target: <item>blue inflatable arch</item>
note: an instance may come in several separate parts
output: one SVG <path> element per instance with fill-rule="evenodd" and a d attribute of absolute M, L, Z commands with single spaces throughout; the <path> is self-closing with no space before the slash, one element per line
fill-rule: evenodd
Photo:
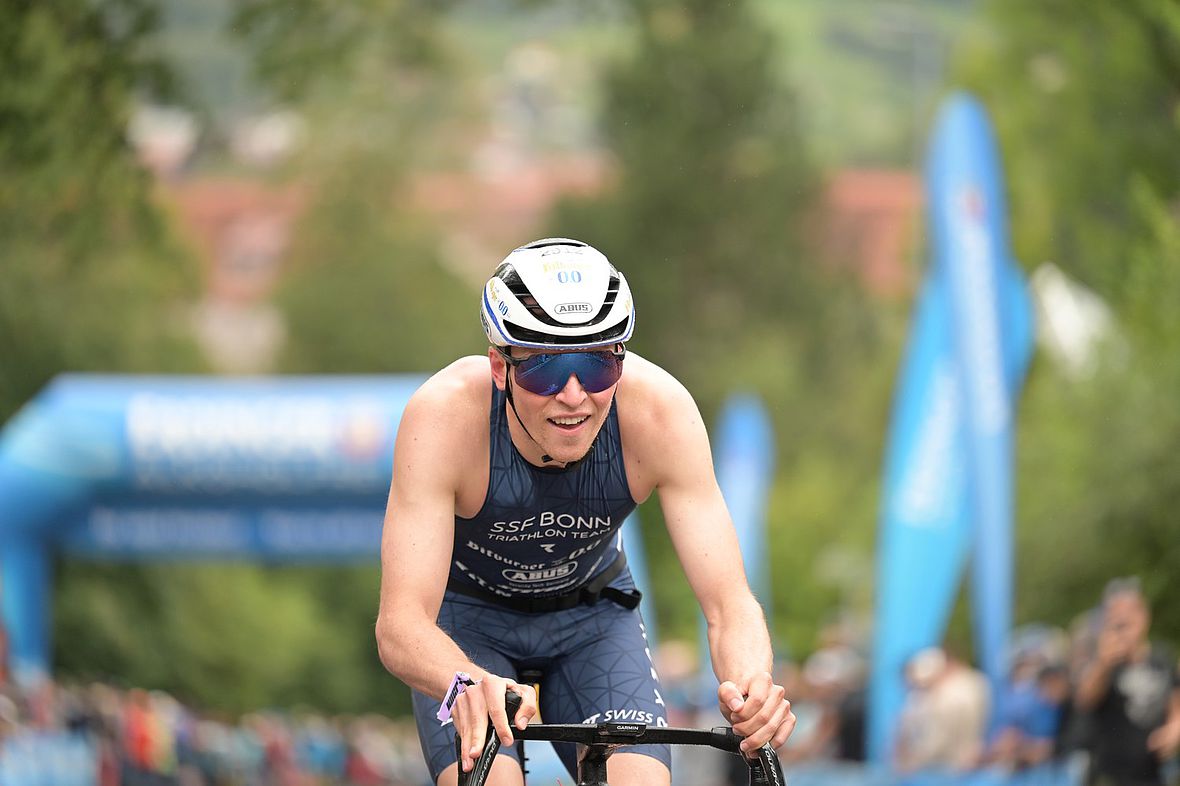
<path fill-rule="evenodd" d="M 83 558 L 133 560 L 193 558 L 275 561 L 371 561 L 378 555 L 382 519 L 391 471 L 393 438 L 405 404 L 425 376 L 234 379 L 65 375 L 58 378 L 13 418 L 0 433 L 0 618 L 8 637 L 8 663 L 17 679 L 33 680 L 48 672 L 50 660 L 49 619 L 52 556 L 59 552 Z"/>

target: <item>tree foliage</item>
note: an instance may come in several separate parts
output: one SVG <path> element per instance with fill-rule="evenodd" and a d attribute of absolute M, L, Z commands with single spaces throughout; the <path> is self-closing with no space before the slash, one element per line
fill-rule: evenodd
<path fill-rule="evenodd" d="M 636 298 L 637 324 L 633 345 L 685 382 L 710 420 L 725 396 L 739 389 L 760 393 L 773 413 L 782 461 L 771 510 L 775 565 L 789 564 L 809 576 L 808 560 L 835 531 L 871 532 L 872 512 L 817 510 L 819 499 L 839 507 L 852 486 L 871 487 L 867 451 L 860 447 L 853 461 L 837 447 L 846 438 L 863 447 L 863 416 L 873 417 L 864 378 L 877 376 L 857 360 L 880 354 L 875 337 L 877 315 L 817 244 L 820 176 L 811 164 L 801 132 L 801 108 L 780 76 L 782 46 L 747 2 L 636 0 L 627 4 L 636 36 L 630 53 L 612 64 L 604 75 L 603 140 L 616 165 L 617 182 L 602 195 L 563 203 L 550 221 L 553 233 L 586 239 L 604 251 L 627 276 Z M 688 635 L 698 616 L 653 505 L 642 510 L 661 625 L 677 635 Z M 817 615 L 810 602 L 827 607 L 843 590 L 804 579 L 774 586 L 782 636 L 810 648 Z M 831 482 L 800 497 L 783 492 L 803 476 Z"/>
<path fill-rule="evenodd" d="M 307 218 L 296 234 L 290 271 L 278 295 L 288 319 L 288 338 L 282 361 L 284 370 L 319 373 L 414 372 L 437 369 L 447 359 L 484 350 L 476 319 L 477 292 L 442 266 L 438 240 L 411 214 L 397 208 L 393 189 L 401 185 L 379 154 L 344 155 L 325 182 Z"/>
<path fill-rule="evenodd" d="M 315 195 L 309 210 L 294 234 L 288 270 L 277 296 L 288 322 L 288 338 L 280 365 L 284 370 L 321 373 L 346 372 L 416 372 L 435 369 L 457 356 L 483 350 L 476 320 L 477 291 L 443 265 L 440 235 L 409 201 L 414 154 L 425 151 L 433 116 L 434 82 L 427 74 L 421 84 L 403 85 L 393 93 L 401 102 L 388 106 L 389 90 L 355 90 L 348 106 L 333 100 L 317 107 L 320 137 L 330 141 L 306 156 L 300 168 Z"/>
<path fill-rule="evenodd" d="M 402 72 L 440 66 L 446 61 L 445 48 L 440 46 L 440 21 L 457 0 L 367 0 L 343 6 L 329 0 L 249 0 L 239 3 L 230 26 L 252 44 L 257 73 L 285 99 L 301 98 L 325 84 L 339 85 L 365 76 L 366 65 L 373 62 L 386 77 Z"/>
<path fill-rule="evenodd" d="M 71 0 L 56 3 L 8 2 L 0 13 L 0 253 L 6 278 L 0 292 L 0 416 L 5 419 L 59 372 L 70 370 L 179 370 L 199 367 L 196 353 L 185 335 L 183 301 L 195 283 L 187 256 L 170 238 L 166 222 L 152 198 L 150 179 L 137 163 L 127 141 L 126 130 L 135 93 L 165 88 L 167 73 L 150 49 L 157 16 L 151 3 L 123 0 L 102 4 Z"/>
<path fill-rule="evenodd" d="M 282 370 L 305 372 L 402 372 L 437 368 L 444 358 L 482 350 L 474 320 L 477 292 L 442 266 L 440 236 L 410 204 L 409 190 L 417 162 L 430 157 L 463 95 L 438 21 L 452 3 L 423 4 L 406 0 L 379 0 L 344 9 L 333 3 L 310 0 L 296 3 L 253 0 L 240 6 L 233 26 L 254 44 L 260 75 L 280 93 L 298 99 L 312 126 L 313 141 L 294 169 L 313 196 L 309 211 L 295 233 L 288 270 L 277 298 L 288 322 L 288 338 L 281 363 Z"/>
<path fill-rule="evenodd" d="M 1180 589 L 1175 570 L 1180 531 L 1174 512 L 1180 497 L 1180 423 L 1174 403 L 1180 372 L 1175 350 L 1180 343 L 1176 305 L 1180 300 L 1180 150 L 1175 143 L 1180 122 L 1180 11 L 1169 0 L 1029 4 L 995 0 L 986 7 L 990 27 L 965 51 L 961 72 L 995 114 L 1009 181 L 1017 256 L 1031 265 L 1050 259 L 1101 294 L 1113 310 L 1117 328 L 1095 370 L 1085 378 L 1072 377 L 1043 358 L 1035 365 L 1021 413 L 1019 448 L 1018 596 L 1020 617 L 1063 623 L 1097 601 L 1103 583 L 1114 575 L 1139 573 L 1156 604 L 1157 634 L 1180 641 L 1180 616 L 1171 600 Z"/>
<path fill-rule="evenodd" d="M 246 565 L 212 565 L 124 566 L 65 563 L 54 612 L 58 645 L 57 668 L 76 679 L 98 679 L 168 691 L 199 708 L 237 714 L 269 706 L 312 706 L 327 711 L 405 711 L 406 692 L 385 674 L 376 657 L 372 629 L 372 606 L 376 596 L 377 570 L 338 568 L 272 569 Z"/>
<path fill-rule="evenodd" d="M 309 145 L 287 173 L 310 198 L 288 254 L 289 267 L 277 297 L 289 325 L 282 370 L 318 373 L 420 371 L 462 351 L 479 350 L 474 291 L 441 266 L 437 238 L 407 206 L 407 176 L 437 123 L 440 101 L 457 100 L 438 88 L 438 63 L 427 56 L 427 31 L 442 8 L 395 2 L 340 9 L 332 4 L 251 2 L 241 5 L 234 23 L 254 46 L 260 72 L 276 92 L 297 104 L 309 121 Z M 199 708 L 234 714 L 270 705 L 307 705 L 330 711 L 407 711 L 408 692 L 379 665 L 372 630 L 377 594 L 376 568 L 276 569 L 251 565 L 113 566 L 65 562 L 61 566 L 55 612 L 56 662 L 63 675 L 102 679 L 170 691 Z M 144 331 L 159 330 L 146 316 L 141 326 L 133 307 L 112 318 L 109 300 L 95 302 L 95 333 L 71 340 L 99 345 L 114 331 L 125 331 L 129 340 L 90 348 L 100 368 L 128 367 Z M 52 298 L 125 290 L 132 306 L 154 297 L 150 282 L 122 274 L 113 260 L 53 283 Z M 126 176 L 135 175 L 143 216 L 155 219 L 148 181 L 135 169 L 122 141 L 125 110 L 109 132 L 126 158 Z M 144 2 L 136 46 L 148 51 L 155 31 L 150 5 Z M 160 242 L 143 250 L 143 263 L 159 264 L 176 250 Z M 156 357 L 144 355 L 144 371 L 170 368 Z M 119 227 L 119 219 L 108 214 L 95 219 L 103 228 Z M 48 318 L 56 306 L 32 299 L 23 308 L 43 308 Z M 94 45 L 104 56 L 115 57 L 107 40 Z M 123 87 L 119 100 L 130 104 L 132 84 Z M 29 166 L 44 177 L 44 166 Z"/>
<path fill-rule="evenodd" d="M 995 115 L 1012 190 L 1014 238 L 1021 256 L 1030 264 L 1049 259 L 1105 297 L 1118 301 L 1127 264 L 1129 246 L 1151 229 L 1131 194 L 1137 180 L 1142 180 L 1155 192 L 1170 198 L 1180 190 L 1180 169 L 1176 165 L 1177 100 L 1180 95 L 1180 24 L 1175 4 L 1167 0 L 1133 0 L 1115 5 L 1098 1 L 1025 3 L 997 0 L 987 5 L 991 27 L 974 39 L 963 54 L 961 68 L 966 84 L 980 93 Z"/>
<path fill-rule="evenodd" d="M 807 164 L 791 94 L 774 79 L 771 57 L 776 42 L 751 13 L 746 3 L 672 2 L 632 2 L 637 39 L 633 54 L 610 69 L 605 79 L 604 138 L 618 165 L 618 185 L 601 198 L 567 205 L 552 221 L 557 230 L 591 239 L 627 273 L 638 306 L 636 345 L 700 388 L 707 382 L 706 360 L 718 360 L 728 337 L 737 338 L 771 325 L 783 326 L 785 316 L 811 311 L 802 282 L 816 271 L 801 239 L 803 212 L 815 195 L 816 177 Z M 791 352 L 778 340 L 784 358 Z M 767 330 L 768 341 L 779 331 Z"/>

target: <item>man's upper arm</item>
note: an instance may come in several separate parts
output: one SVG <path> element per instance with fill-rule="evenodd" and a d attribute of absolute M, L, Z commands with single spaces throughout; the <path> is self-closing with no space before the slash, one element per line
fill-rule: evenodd
<path fill-rule="evenodd" d="M 455 452 L 454 408 L 441 399 L 439 390 L 428 384 L 410 400 L 399 425 L 394 454 L 391 488 L 384 522 L 381 551 L 382 568 L 380 617 L 422 614 L 433 623 L 445 591 L 453 541 L 456 482 L 459 452 Z"/>
<path fill-rule="evenodd" d="M 715 476 L 707 433 L 699 411 L 691 396 L 679 383 L 669 377 L 660 387 L 660 396 L 652 402 L 653 416 L 650 421 L 657 436 L 647 441 L 658 467 L 656 487 L 668 531 L 686 574 L 707 618 L 711 620 L 728 599 L 749 597 L 741 554 L 735 531 Z"/>

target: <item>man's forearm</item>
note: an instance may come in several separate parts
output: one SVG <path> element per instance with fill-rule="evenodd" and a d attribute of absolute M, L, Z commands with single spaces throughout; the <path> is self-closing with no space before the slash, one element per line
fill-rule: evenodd
<path fill-rule="evenodd" d="M 485 671 L 472 662 L 453 640 L 433 622 L 383 621 L 379 620 L 376 633 L 380 659 L 387 670 L 410 687 L 434 698 L 442 699 L 456 671 L 467 671 L 477 680 Z"/>
<path fill-rule="evenodd" d="M 762 672 L 770 673 L 773 668 L 773 654 L 768 631 L 762 609 L 752 595 L 730 607 L 719 609 L 708 622 L 708 639 L 714 672 L 721 683 L 727 680 L 738 683 Z"/>
<path fill-rule="evenodd" d="M 1074 703 L 1077 708 L 1084 711 L 1091 711 L 1096 708 L 1108 691 L 1112 665 L 1100 660 L 1096 660 L 1083 670 L 1075 695 Z"/>

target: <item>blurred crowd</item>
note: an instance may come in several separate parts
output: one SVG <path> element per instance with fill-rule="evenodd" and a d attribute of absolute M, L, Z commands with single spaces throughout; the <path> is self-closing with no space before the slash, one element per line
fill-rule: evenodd
<path fill-rule="evenodd" d="M 959 771 L 982 767 L 1014 772 L 1039 765 L 1065 768 L 1083 783 L 1125 786 L 1171 783 L 1177 779 L 1176 755 L 1180 747 L 1180 683 L 1175 652 L 1150 638 L 1150 609 L 1136 579 L 1111 581 L 1097 606 L 1080 614 L 1068 631 L 1035 625 L 1021 630 L 1013 640 L 1006 683 L 993 694 L 984 676 L 945 648 L 918 652 L 905 667 L 910 691 L 897 733 L 897 764 L 903 772 L 935 767 Z"/>
<path fill-rule="evenodd" d="M 995 782 L 1025 772 L 1058 773 L 1044 782 L 1112 786 L 1180 783 L 1180 669 L 1174 652 L 1151 638 L 1150 608 L 1136 580 L 1112 581 L 1095 607 L 1080 614 L 1069 630 L 1037 625 L 1020 628 L 1013 637 L 1007 681 L 994 692 L 984 675 L 950 649 L 939 647 L 917 652 L 905 666 L 908 694 L 894 734 L 894 771 L 902 774 L 943 773 L 943 782 L 971 782 L 970 775 L 985 773 Z M 255 712 L 235 721 L 202 714 L 162 692 L 119 688 L 103 683 L 69 686 L 46 680 L 23 692 L 0 674 L 0 782 L 6 785 L 195 786 L 426 786 L 429 782 L 412 722 L 373 715 L 329 717 L 311 712 Z M 866 635 L 854 627 L 836 624 L 823 631 L 819 648 L 800 664 L 783 663 L 778 677 L 787 687 L 799 723 L 780 756 L 796 777 L 817 764 L 845 766 L 854 774 L 864 762 L 868 668 Z M 670 726 L 708 726 L 708 695 L 699 678 L 694 645 L 669 640 L 654 653 L 664 685 Z M 747 769 L 734 757 L 730 773 L 693 761 L 678 767 L 678 782 L 690 784 L 747 783 Z M 58 770 L 43 769 L 52 758 Z M 823 782 L 833 783 L 829 768 Z"/>
<path fill-rule="evenodd" d="M 943 778 L 928 782 L 996 783 L 1036 771 L 1042 782 L 1114 786 L 1180 783 L 1180 665 L 1174 652 L 1152 639 L 1149 605 L 1136 579 L 1112 580 L 1095 607 L 1080 613 L 1069 630 L 1032 624 L 1014 632 L 1006 681 L 994 692 L 985 676 L 953 651 L 941 646 L 916 652 L 905 666 L 907 697 L 894 734 L 893 771 L 903 776 L 941 773 Z M 816 762 L 864 763 L 867 673 L 867 637 L 846 626 L 833 626 L 824 633 L 819 649 L 798 665 L 784 664 L 780 677 L 787 686 L 799 724 L 780 757 L 797 772 Z M 740 767 L 729 778 L 734 785 L 746 782 Z"/>
<path fill-rule="evenodd" d="M 336 784 L 352 786 L 419 786 L 429 783 L 413 724 L 376 715 L 327 717 L 316 713 L 255 712 L 234 722 L 201 715 L 164 692 L 117 688 L 103 683 L 67 687 L 44 679 L 33 688 L 22 691 L 10 683 L 0 689 L 0 782 L 7 784 L 97 784 L 101 786 L 309 786 Z"/>

